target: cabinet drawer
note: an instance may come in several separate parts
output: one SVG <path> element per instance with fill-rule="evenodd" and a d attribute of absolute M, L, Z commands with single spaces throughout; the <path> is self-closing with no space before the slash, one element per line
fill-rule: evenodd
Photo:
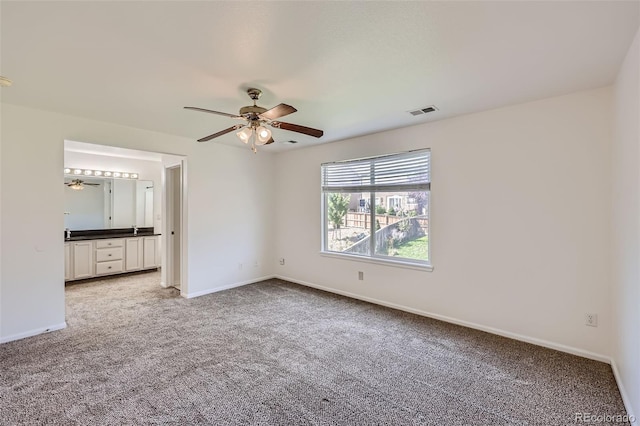
<path fill-rule="evenodd" d="M 105 239 L 103 240 L 95 240 L 96 248 L 98 248 L 123 247 L 123 239 Z"/>
<path fill-rule="evenodd" d="M 105 274 L 115 273 L 123 271 L 123 260 L 117 260 L 115 261 L 101 262 L 96 264 L 96 275 Z"/>
<path fill-rule="evenodd" d="M 96 262 L 100 262 L 116 260 L 123 260 L 123 247 L 115 247 L 113 248 L 102 248 L 96 250 Z"/>

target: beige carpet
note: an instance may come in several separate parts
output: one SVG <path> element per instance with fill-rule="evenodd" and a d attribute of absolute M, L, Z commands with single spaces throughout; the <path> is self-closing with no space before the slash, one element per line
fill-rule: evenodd
<path fill-rule="evenodd" d="M 625 411 L 609 365 L 276 280 L 271 280 L 189 300 L 179 298 L 176 289 L 160 289 L 156 272 L 67 286 L 67 329 L 27 339 L 0 345 L 0 424 L 120 425 L 125 424 L 250 424 L 273 425 L 307 424 L 462 425 L 576 425 L 575 413 L 622 415 Z"/>

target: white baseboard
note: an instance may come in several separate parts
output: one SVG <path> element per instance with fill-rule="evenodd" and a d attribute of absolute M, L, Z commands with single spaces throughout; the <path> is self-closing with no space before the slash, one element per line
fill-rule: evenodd
<path fill-rule="evenodd" d="M 226 290 L 233 288 L 242 286 L 274 278 L 276 277 L 273 275 L 266 276 L 255 278 L 248 280 L 227 285 L 222 287 L 218 287 L 214 288 L 186 294 L 187 295 L 180 295 L 188 299 L 218 292 Z"/>
<path fill-rule="evenodd" d="M 630 418 L 633 417 L 638 421 L 638 417 L 636 417 L 631 405 L 631 401 L 627 393 L 622 380 L 616 363 L 614 358 L 611 358 L 611 367 L 621 395 L 627 414 Z"/>
<path fill-rule="evenodd" d="M 507 331 L 462 320 L 396 304 L 327 287 L 283 276 L 277 275 L 274 277 L 302 285 L 360 300 L 423 316 L 458 325 L 521 341 L 575 355 L 609 364 L 611 361 L 611 357 L 600 354 L 560 344 Z"/>
<path fill-rule="evenodd" d="M 67 327 L 66 321 L 62 323 L 46 327 L 36 329 L 25 332 L 12 335 L 0 338 L 0 344 L 25 338 L 30 337 L 49 332 L 63 329 Z"/>

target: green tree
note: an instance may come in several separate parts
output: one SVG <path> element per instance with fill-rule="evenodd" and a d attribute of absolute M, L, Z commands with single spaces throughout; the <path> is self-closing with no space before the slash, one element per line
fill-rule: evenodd
<path fill-rule="evenodd" d="M 387 211 L 384 206 L 378 205 L 376 207 L 376 213 L 379 214 L 383 215 L 387 213 Z"/>
<path fill-rule="evenodd" d="M 350 194 L 344 195 L 340 193 L 331 193 L 328 198 L 328 217 L 329 221 L 334 225 L 334 229 L 340 229 L 343 220 L 347 213 L 350 200 Z"/>
<path fill-rule="evenodd" d="M 415 210 L 417 215 L 422 215 L 428 203 L 427 192 L 411 192 L 407 194 L 409 198 L 413 199 L 416 204 Z"/>

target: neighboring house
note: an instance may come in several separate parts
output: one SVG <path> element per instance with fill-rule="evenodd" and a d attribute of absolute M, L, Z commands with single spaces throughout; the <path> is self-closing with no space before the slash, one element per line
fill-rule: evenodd
<path fill-rule="evenodd" d="M 424 194 L 416 193 L 381 192 L 376 194 L 375 200 L 375 206 L 381 206 L 387 211 L 392 208 L 396 212 L 400 211 L 407 215 L 414 211 L 416 215 L 423 215 L 426 211 L 426 204 L 429 202 L 425 198 Z M 359 194 L 352 194 L 349 205 L 349 212 L 369 212 L 371 207 L 371 201 L 368 193 L 363 193 Z"/>

